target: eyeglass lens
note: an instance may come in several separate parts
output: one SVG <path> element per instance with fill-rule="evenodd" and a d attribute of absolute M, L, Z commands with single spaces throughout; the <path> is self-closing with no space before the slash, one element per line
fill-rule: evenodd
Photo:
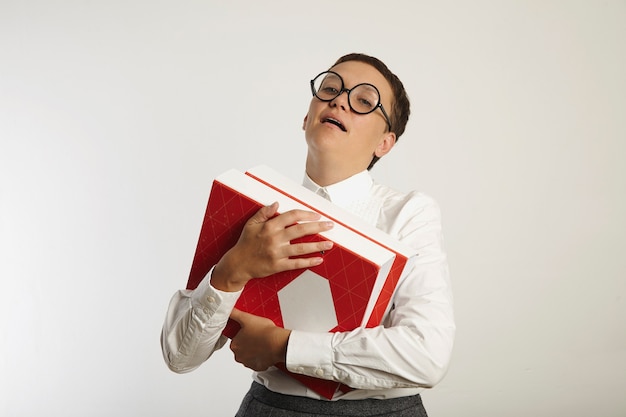
<path fill-rule="evenodd" d="M 349 91 L 348 96 L 349 106 L 356 112 L 362 114 L 367 114 L 373 112 L 379 104 L 380 98 L 378 90 L 373 86 L 369 84 L 360 84 L 349 90 L 344 90 L 343 79 L 336 74 L 331 72 L 326 72 L 317 76 L 313 81 L 314 94 L 322 101 L 330 101 L 336 98 L 344 91 Z"/>

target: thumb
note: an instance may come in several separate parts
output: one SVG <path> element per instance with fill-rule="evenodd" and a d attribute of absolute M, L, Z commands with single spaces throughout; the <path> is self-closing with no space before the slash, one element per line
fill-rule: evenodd
<path fill-rule="evenodd" d="M 231 310 L 230 318 L 242 325 L 243 322 L 248 314 L 238 309 L 234 308 L 233 308 L 232 312 Z"/>
<path fill-rule="evenodd" d="M 260 209 L 250 218 L 250 222 L 257 223 L 263 223 L 267 221 L 276 215 L 278 208 L 278 202 L 275 202 L 268 206 L 265 206 Z"/>

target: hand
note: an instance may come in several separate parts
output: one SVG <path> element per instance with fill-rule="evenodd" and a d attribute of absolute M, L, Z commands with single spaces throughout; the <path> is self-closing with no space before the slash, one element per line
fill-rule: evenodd
<path fill-rule="evenodd" d="M 292 210 L 277 216 L 278 202 L 259 210 L 246 222 L 239 239 L 235 246 L 223 256 L 214 269 L 211 282 L 215 288 L 226 291 L 239 291 L 250 279 L 264 277 L 283 271 L 304 268 L 309 268 L 320 264 L 323 260 L 321 256 L 301 257 L 294 257 L 300 255 L 306 255 L 327 250 L 332 247 L 332 242 L 328 241 L 299 243 L 290 243 L 295 239 L 329 230 L 333 227 L 333 223 L 329 221 L 315 221 L 320 219 L 320 214 L 304 210 Z"/>
<path fill-rule="evenodd" d="M 246 367 L 256 371 L 263 371 L 280 362 L 285 362 L 286 358 L 287 344 L 291 331 L 277 326 L 271 320 L 257 316 L 235 309 L 231 313 L 230 318 L 238 322 L 242 326 L 230 344 L 230 348 L 234 355 L 235 361 L 242 364 Z"/>

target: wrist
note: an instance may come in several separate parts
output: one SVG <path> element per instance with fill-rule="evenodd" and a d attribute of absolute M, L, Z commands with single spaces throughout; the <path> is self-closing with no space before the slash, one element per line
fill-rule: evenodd
<path fill-rule="evenodd" d="M 280 327 L 276 327 L 274 331 L 273 341 L 272 342 L 274 346 L 274 350 L 276 353 L 275 363 L 286 363 L 287 348 L 291 330 L 285 329 Z"/>
<path fill-rule="evenodd" d="M 237 265 L 237 262 L 229 262 L 228 252 L 215 266 L 211 275 L 210 282 L 213 287 L 219 290 L 227 292 L 236 292 L 241 291 L 250 278 L 248 278 L 238 270 L 239 269 L 230 265 Z"/>

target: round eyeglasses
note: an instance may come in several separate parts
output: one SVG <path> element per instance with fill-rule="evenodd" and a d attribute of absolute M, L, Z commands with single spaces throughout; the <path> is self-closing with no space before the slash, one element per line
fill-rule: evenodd
<path fill-rule="evenodd" d="M 326 71 L 317 75 L 310 83 L 313 95 L 320 100 L 326 102 L 330 102 L 339 96 L 344 92 L 348 92 L 348 103 L 351 110 L 358 114 L 368 114 L 374 112 L 378 107 L 382 111 L 391 132 L 392 127 L 390 119 L 381 102 L 379 90 L 373 85 L 368 83 L 359 84 L 350 89 L 345 88 L 343 79 L 340 75 L 332 71 Z"/>

